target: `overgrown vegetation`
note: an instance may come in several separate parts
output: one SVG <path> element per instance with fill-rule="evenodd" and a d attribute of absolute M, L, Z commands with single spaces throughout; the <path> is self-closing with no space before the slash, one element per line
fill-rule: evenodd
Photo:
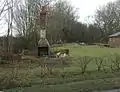
<path fill-rule="evenodd" d="M 98 58 L 94 58 L 97 66 L 97 71 L 100 72 L 104 65 L 103 66 L 104 60 L 104 58 L 102 57 L 96 57 Z"/>
<path fill-rule="evenodd" d="M 32 57 L 28 58 L 33 60 L 32 61 L 31 63 L 25 65 L 27 66 L 29 65 L 31 67 L 22 67 L 18 69 L 19 71 L 17 75 L 19 76 L 12 78 L 17 81 L 10 82 L 11 86 L 12 84 L 15 85 L 10 87 L 16 89 L 11 89 L 7 91 L 10 92 L 8 91 L 12 90 L 12 92 L 20 90 L 22 91 L 19 92 L 23 92 L 24 89 L 26 90 L 25 92 L 33 90 L 33 91 L 37 92 L 41 91 L 48 92 L 53 92 L 53 89 L 59 92 L 67 90 L 67 91 L 71 90 L 71 92 L 74 90 L 76 92 L 80 91 L 84 92 L 90 90 L 88 91 L 99 90 L 104 90 L 118 88 L 120 87 L 119 84 L 119 80 L 120 82 L 119 75 L 120 77 L 118 66 L 115 62 L 116 61 L 116 57 L 120 57 L 120 54 L 109 54 L 104 56 L 100 56 L 102 55 L 96 57 L 96 55 L 86 56 L 85 55 L 81 56 L 77 55 L 78 56 L 73 56 L 75 55 L 73 50 L 76 49 L 72 45 L 66 45 L 65 49 L 68 46 L 71 48 L 70 51 L 72 50 L 71 54 L 69 55 L 74 55 L 69 57 L 63 58 L 57 58 L 59 59 L 51 58 L 45 58 L 37 59 L 37 62 L 35 58 L 36 57 Z M 80 46 L 76 48 L 79 49 L 84 49 L 84 48 Z M 88 48 L 92 48 L 88 46 L 84 47 L 89 50 Z M 96 48 L 98 49 L 105 50 L 104 48 Z M 4 86 L 4 88 L 9 88 L 9 86 Z M 27 86 L 31 87 L 30 88 L 23 88 Z M 31 72 L 27 73 L 28 69 L 27 71 L 28 68 L 30 71 Z M 27 63 L 26 59 L 23 64 Z M 16 87 L 21 87 L 21 89 L 15 88 Z M 92 52 L 90 53 L 96 52 L 92 50 Z M 111 64 L 113 65 L 111 70 Z M 13 73 L 14 76 L 17 73 Z M 12 80 L 10 76 L 8 78 Z M 120 59 L 118 58 L 117 58 L 118 60 Z"/>
<path fill-rule="evenodd" d="M 73 6 L 69 2 L 65 0 L 57 0 L 55 3 L 54 0 L 4 0 L 0 4 L 1 4 L 0 11 L 0 20 L 5 20 L 8 27 L 7 32 L 7 36 L 1 37 L 0 41 L 5 53 L 6 52 L 16 53 L 20 53 L 25 50 L 24 54 L 21 59 L 17 63 L 17 60 L 12 60 L 12 63 L 7 59 L 3 61 L 1 58 L 0 65 L 0 89 L 3 90 L 9 91 L 9 88 L 13 92 L 17 90 L 18 91 L 20 87 L 22 91 L 29 92 L 61 92 L 63 91 L 76 92 L 80 91 L 81 92 L 106 89 L 120 88 L 120 73 L 119 75 L 120 67 L 120 57 L 119 48 L 104 48 L 97 46 L 87 46 L 89 44 L 93 44 L 95 42 L 99 42 L 103 40 L 106 44 L 108 41 L 108 35 L 119 31 L 120 27 L 120 13 L 119 0 L 114 3 L 109 3 L 102 8 L 98 9 L 95 16 L 95 20 L 93 24 L 88 25 L 77 21 L 78 19 L 77 12 Z M 41 7 L 45 5 L 48 5 L 47 13 L 47 21 L 44 22 L 48 25 L 45 29 L 47 29 L 47 38 L 51 45 L 58 43 L 60 45 L 53 49 L 55 53 L 59 52 L 68 54 L 70 51 L 70 56 L 63 58 L 40 58 L 29 56 L 27 51 L 30 51 L 34 49 L 38 46 L 38 42 L 40 38 L 40 33 L 38 32 L 42 29 L 40 27 L 41 21 L 41 17 L 40 13 Z M 64 45 L 65 42 L 76 42 L 76 44 L 70 44 Z M 17 31 L 14 38 L 13 36 L 13 30 Z M 103 45 L 106 46 L 110 46 L 107 44 Z M 3 50 L 0 50 L 0 55 Z M 87 45 L 83 47 L 82 45 Z"/>
<path fill-rule="evenodd" d="M 80 66 L 82 74 L 84 74 L 86 71 L 87 67 L 91 60 L 91 57 L 85 56 L 84 57 L 80 57 L 78 60 L 78 63 Z"/>
<path fill-rule="evenodd" d="M 10 69 L 7 71 L 2 71 L 5 72 L 4 74 L 0 75 L 0 90 L 13 88 L 20 87 L 29 87 L 30 85 L 30 81 L 31 73 L 30 69 L 27 69 L 27 71 L 21 72 L 20 66 L 19 63 L 14 63 L 13 65 L 12 63 L 12 68 L 8 68 Z M 7 65 L 10 66 L 10 65 L 11 64 Z"/>

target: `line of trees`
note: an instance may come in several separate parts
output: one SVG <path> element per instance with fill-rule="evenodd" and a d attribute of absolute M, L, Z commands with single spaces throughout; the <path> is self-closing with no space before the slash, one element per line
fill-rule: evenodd
<path fill-rule="evenodd" d="M 56 43 L 60 41 L 67 42 L 83 42 L 90 43 L 99 42 L 102 37 L 105 37 L 115 32 L 118 32 L 120 28 L 120 9 L 119 4 L 120 6 L 120 0 L 117 0 L 119 1 L 113 3 L 109 3 L 101 8 L 97 9 L 95 16 L 94 15 L 95 20 L 93 24 L 90 24 L 88 25 L 77 21 L 78 19 L 77 11 L 68 1 L 64 0 L 24 0 L 26 1 L 18 0 L 3 0 L 5 1 L 3 5 L 4 5 L 0 10 L 0 16 L 5 13 L 2 11 L 6 11 L 7 8 L 8 10 L 7 20 L 8 26 L 8 38 L 10 35 L 10 31 L 16 35 L 15 46 L 21 48 L 21 49 L 30 48 L 35 48 L 37 45 L 40 38 L 40 7 L 43 5 L 47 4 L 49 5 L 48 12 L 47 34 L 47 37 L 50 43 L 52 44 Z M 15 30 L 15 32 L 11 31 L 14 30 Z"/>
<path fill-rule="evenodd" d="M 100 37 L 101 37 L 99 29 L 94 25 L 91 24 L 91 25 L 84 24 L 80 22 L 77 21 L 78 19 L 77 11 L 76 10 L 68 1 L 64 0 L 60 0 L 56 1 L 52 0 L 53 1 L 41 0 L 26 0 L 26 1 L 24 4 L 20 3 L 15 7 L 14 16 L 14 23 L 16 27 L 17 31 L 17 37 L 20 37 L 20 39 L 24 39 L 24 43 L 22 40 L 21 42 L 17 41 L 19 46 L 27 48 L 35 48 L 37 45 L 40 38 L 39 39 L 40 35 L 39 33 L 40 31 L 40 6 L 45 4 L 48 3 L 49 3 L 48 17 L 47 30 L 47 37 L 51 45 L 60 41 L 67 42 L 83 42 L 90 43 L 99 41 Z M 50 4 L 50 2 L 54 2 L 54 4 Z M 23 45 L 25 46 L 21 46 L 21 44 Z M 44 3 L 42 2 L 45 1 Z M 27 46 L 26 44 L 27 42 Z"/>

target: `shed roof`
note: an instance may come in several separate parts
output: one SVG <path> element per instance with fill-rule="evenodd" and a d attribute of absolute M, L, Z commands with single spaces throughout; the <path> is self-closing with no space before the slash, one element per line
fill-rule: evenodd
<path fill-rule="evenodd" d="M 46 47 L 46 46 L 50 47 L 49 43 L 47 39 L 43 39 L 41 38 L 38 43 L 38 46 L 41 47 Z"/>
<path fill-rule="evenodd" d="M 109 35 L 109 37 L 113 37 L 120 36 L 120 32 L 116 32 L 118 33 L 115 33 L 111 35 Z"/>

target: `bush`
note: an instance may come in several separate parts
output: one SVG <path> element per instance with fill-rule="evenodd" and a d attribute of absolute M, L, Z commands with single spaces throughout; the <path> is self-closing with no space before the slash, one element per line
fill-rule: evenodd
<path fill-rule="evenodd" d="M 53 51 L 54 53 L 58 53 L 59 52 L 63 54 L 64 53 L 69 54 L 69 49 L 54 49 Z"/>
<path fill-rule="evenodd" d="M 86 72 L 88 64 L 89 64 L 92 59 L 92 57 L 86 56 L 82 57 L 79 58 L 79 63 L 81 70 L 82 74 L 84 74 Z"/>
<path fill-rule="evenodd" d="M 30 86 L 30 82 L 31 72 L 30 71 L 23 73 L 19 73 L 20 69 L 19 71 L 17 67 L 13 67 L 15 68 L 11 69 L 11 71 L 10 71 L 5 74 L 0 76 L 0 87 L 1 91 L 3 89 L 8 89 L 18 87 L 26 87 Z"/>
<path fill-rule="evenodd" d="M 94 58 L 96 62 L 97 68 L 97 70 L 99 73 L 104 66 L 103 64 L 104 60 L 104 57 L 97 57 L 95 58 Z"/>
<path fill-rule="evenodd" d="M 18 87 L 26 87 L 30 86 L 30 84 L 27 78 L 28 75 L 27 74 L 23 75 L 25 74 L 21 75 L 23 74 L 17 74 L 15 77 L 14 74 L 11 74 L 9 73 L 5 75 L 0 78 L 0 89 L 8 89 Z"/>
<path fill-rule="evenodd" d="M 120 55 L 116 54 L 115 54 L 111 56 L 110 57 L 110 58 L 112 62 L 115 69 L 120 70 Z"/>
<path fill-rule="evenodd" d="M 8 64 L 9 64 L 9 62 L 4 60 L 1 60 L 0 63 L 1 65 Z"/>

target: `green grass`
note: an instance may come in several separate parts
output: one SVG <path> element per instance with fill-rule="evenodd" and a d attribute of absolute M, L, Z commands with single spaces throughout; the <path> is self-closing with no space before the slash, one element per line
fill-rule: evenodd
<path fill-rule="evenodd" d="M 77 46 L 71 45 L 67 45 L 63 47 L 57 47 L 57 49 L 66 48 L 68 48 L 70 51 L 70 55 L 74 57 L 85 56 L 91 56 L 95 57 L 98 56 L 96 57 L 101 56 L 105 56 L 110 54 L 114 54 L 115 53 L 120 54 L 120 48 L 109 48 L 103 47 L 101 48 L 97 46 L 92 45 L 90 46 L 83 46 L 75 45 Z"/>
<path fill-rule="evenodd" d="M 63 47 L 57 47 L 53 49 L 61 49 L 66 48 L 70 50 L 70 56 L 75 57 L 73 58 L 78 58 L 82 56 L 86 56 L 97 57 L 101 57 L 108 56 L 114 54 L 116 54 L 120 55 L 120 48 L 111 48 L 101 47 L 101 48 L 97 46 L 92 45 L 88 46 L 82 46 L 73 44 L 71 45 L 72 44 L 68 44 Z M 91 62 L 90 63 L 88 66 L 87 70 L 93 70 L 91 71 L 96 70 L 97 66 L 96 67 L 96 63 L 94 60 Z M 74 62 L 74 65 L 72 65 L 71 69 L 74 68 L 78 68 L 79 66 L 78 67 L 78 62 L 76 60 L 72 61 Z M 109 64 L 111 61 L 108 62 L 108 63 Z"/>
<path fill-rule="evenodd" d="M 54 68 L 53 71 L 53 75 L 46 78 L 45 84 L 44 87 L 41 88 L 40 86 L 41 82 L 40 73 L 40 67 L 35 67 L 37 68 L 32 69 L 33 76 L 32 76 L 30 81 L 31 87 L 17 88 L 9 89 L 7 90 L 6 88 L 5 92 L 67 92 L 65 91 L 74 92 L 90 92 L 94 90 L 105 90 L 109 89 L 120 88 L 119 83 L 120 85 L 120 76 L 119 72 L 116 71 L 112 72 L 108 71 L 104 72 L 97 72 L 96 69 L 97 68 L 96 64 L 94 60 L 90 62 L 90 63 L 87 68 L 87 72 L 85 74 L 81 74 L 81 72 L 80 67 L 78 63 L 77 58 L 81 56 L 82 56 L 101 57 L 110 55 L 111 54 L 115 54 L 115 53 L 120 55 L 120 48 L 101 48 L 97 46 L 81 46 L 73 44 L 67 44 L 61 47 L 56 47 L 53 49 L 57 49 L 66 48 L 70 50 L 70 56 L 73 57 L 72 64 L 69 66 L 63 68 L 63 67 Z M 110 62 L 112 61 L 108 61 L 108 65 Z M 64 79 L 63 77 L 64 74 Z"/>
<path fill-rule="evenodd" d="M 68 91 L 73 92 L 92 92 L 94 90 L 103 90 L 103 89 L 105 90 L 119 88 L 120 78 L 118 77 L 114 78 L 110 78 L 98 79 L 99 78 L 92 80 L 76 81 L 72 82 L 72 81 L 69 83 L 64 83 L 53 85 L 49 85 L 42 88 L 40 88 L 40 85 L 36 84 L 38 85 L 33 85 L 32 87 L 28 88 L 18 88 L 5 91 L 6 92 L 64 92 Z"/>

